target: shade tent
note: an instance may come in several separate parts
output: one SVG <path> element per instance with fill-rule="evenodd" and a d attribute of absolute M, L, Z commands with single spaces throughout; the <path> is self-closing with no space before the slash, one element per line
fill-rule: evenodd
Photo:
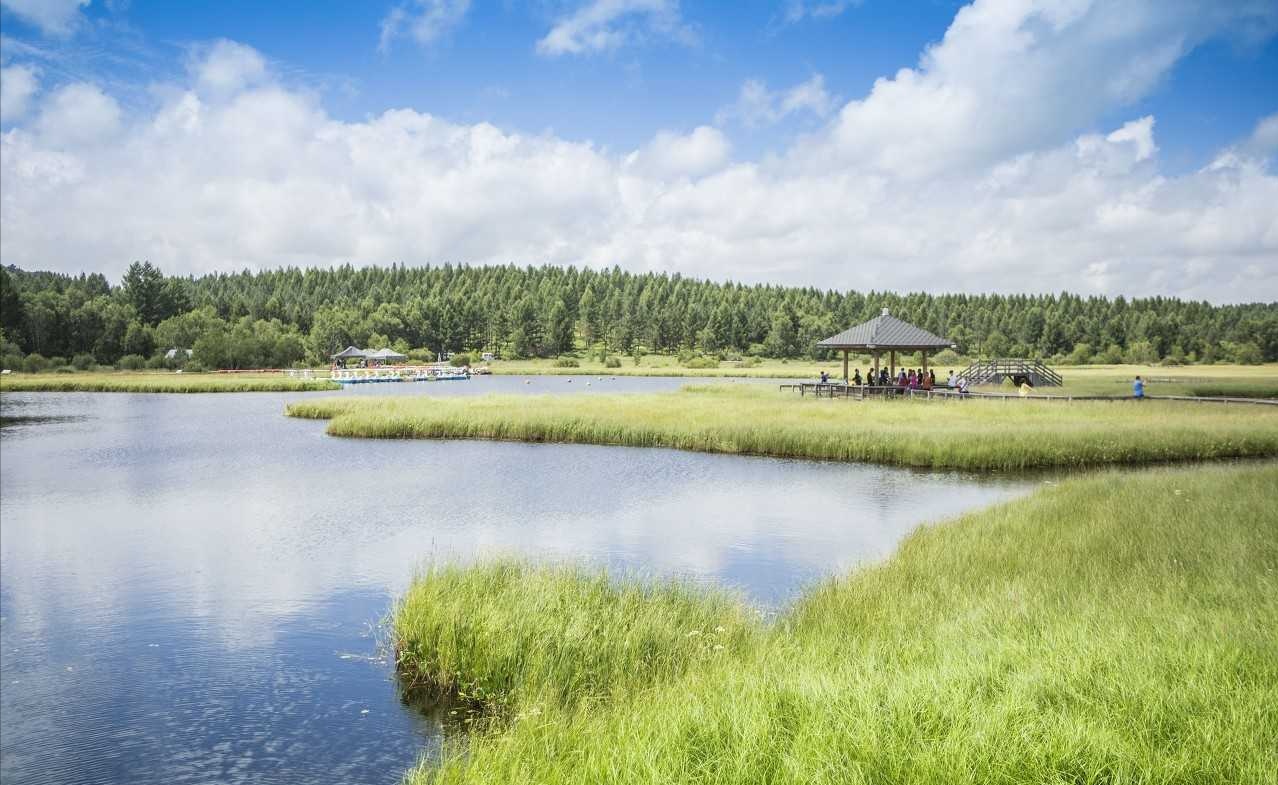
<path fill-rule="evenodd" d="M 896 373 L 896 355 L 898 351 L 910 352 L 921 351 L 923 355 L 923 369 L 926 370 L 928 353 L 954 347 L 953 342 L 890 315 L 889 309 L 883 308 L 881 315 L 821 341 L 816 345 L 820 348 L 839 350 L 843 351 L 843 374 L 845 381 L 849 379 L 848 356 L 850 351 L 869 352 L 874 358 L 874 371 L 878 373 L 881 353 L 889 352 L 891 372 L 894 378 Z"/>
<path fill-rule="evenodd" d="M 344 350 L 331 356 L 332 359 L 337 360 L 361 358 L 368 358 L 368 353 L 364 350 L 358 348 L 354 346 L 349 346 Z"/>
<path fill-rule="evenodd" d="M 406 360 L 408 356 L 396 352 L 388 348 L 383 348 L 373 351 L 367 352 L 365 356 L 370 359 L 387 360 Z"/>

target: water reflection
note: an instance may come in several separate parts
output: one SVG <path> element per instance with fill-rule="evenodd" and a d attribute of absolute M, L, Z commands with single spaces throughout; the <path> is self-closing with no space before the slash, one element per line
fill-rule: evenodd
<path fill-rule="evenodd" d="M 473 559 L 500 552 L 589 561 L 611 568 L 733 586 L 760 603 L 780 604 L 813 579 L 887 554 L 913 526 L 1016 493 L 1024 483 L 979 483 L 959 475 L 637 449 L 484 443 L 338 440 L 324 437 L 322 423 L 286 419 L 280 413 L 292 395 L 4 395 L 4 412 L 55 419 L 6 430 L 0 440 L 0 774 L 6 782 L 391 782 L 439 739 L 436 721 L 400 701 L 388 664 L 378 658 L 376 623 L 425 559 Z M 453 384 L 387 386 L 380 392 L 461 395 L 497 390 L 524 392 L 517 378 Z M 678 381 L 639 378 L 606 389 L 672 389 Z"/>

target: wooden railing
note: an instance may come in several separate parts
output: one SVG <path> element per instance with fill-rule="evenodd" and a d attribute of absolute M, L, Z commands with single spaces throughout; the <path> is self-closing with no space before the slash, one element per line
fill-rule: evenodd
<path fill-rule="evenodd" d="M 1031 381 L 1032 386 L 1062 386 L 1063 380 L 1059 373 L 1048 367 L 1040 361 L 1020 358 L 1000 358 L 974 362 L 960 374 L 960 378 L 966 378 L 969 384 L 974 385 L 999 382 L 1004 378 L 1024 377 Z"/>

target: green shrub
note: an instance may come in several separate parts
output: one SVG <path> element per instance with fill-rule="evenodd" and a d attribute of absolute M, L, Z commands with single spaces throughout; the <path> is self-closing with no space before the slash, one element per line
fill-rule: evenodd
<path fill-rule="evenodd" d="M 68 361 L 65 357 L 59 356 L 53 356 L 48 359 L 48 366 L 51 368 L 56 368 L 68 365 Z"/>
<path fill-rule="evenodd" d="M 24 357 L 19 353 L 6 353 L 0 360 L 0 364 L 4 369 L 17 370 L 23 370 L 24 366 Z"/>
<path fill-rule="evenodd" d="M 166 359 L 165 355 L 161 353 L 157 353 L 148 360 L 146 362 L 146 367 L 150 369 L 163 369 L 170 366 L 170 361 Z"/>
<path fill-rule="evenodd" d="M 183 370 L 187 373 L 202 373 L 207 371 L 207 368 L 197 361 L 192 359 L 187 361 Z"/>
<path fill-rule="evenodd" d="M 934 355 L 929 360 L 929 365 L 958 365 L 961 358 L 954 350 L 946 348 Z"/>
<path fill-rule="evenodd" d="M 27 356 L 23 362 L 23 370 L 29 373 L 38 373 L 47 369 L 48 365 L 48 360 L 39 353 L 33 352 Z"/>
<path fill-rule="evenodd" d="M 449 362 L 455 367 L 462 367 L 472 365 L 474 362 L 474 358 L 469 353 L 455 353 Z"/>
<path fill-rule="evenodd" d="M 122 357 L 117 361 L 116 367 L 121 370 L 142 370 L 146 365 L 146 359 L 140 355 L 134 354 L 130 354 Z"/>
<path fill-rule="evenodd" d="M 1233 345 L 1231 353 L 1234 361 L 1239 364 L 1252 365 L 1258 365 L 1263 363 L 1263 355 L 1257 344 L 1253 342 L 1241 342 Z"/>
<path fill-rule="evenodd" d="M 687 362 L 683 363 L 684 367 L 692 369 L 710 369 L 719 367 L 719 360 L 709 357 L 692 357 Z"/>
<path fill-rule="evenodd" d="M 54 369 L 55 373 L 64 374 L 71 374 L 76 372 L 75 368 L 69 365 L 62 365 Z"/>
<path fill-rule="evenodd" d="M 606 359 L 604 363 L 606 368 L 620 368 L 622 365 L 620 358 L 615 356 L 611 356 Z"/>
<path fill-rule="evenodd" d="M 575 368 L 581 366 L 577 359 L 569 357 L 563 357 L 558 359 L 554 363 L 554 367 L 569 368 Z"/>
<path fill-rule="evenodd" d="M 88 371 L 95 367 L 96 363 L 92 355 L 85 353 L 75 354 L 70 363 L 76 370 L 83 371 Z"/>

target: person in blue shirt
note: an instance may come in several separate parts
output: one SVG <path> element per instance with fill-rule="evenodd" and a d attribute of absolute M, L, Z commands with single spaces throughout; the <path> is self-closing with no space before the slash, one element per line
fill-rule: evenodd
<path fill-rule="evenodd" d="M 1135 377 L 1133 385 L 1133 396 L 1137 399 L 1144 399 L 1144 383 L 1139 375 Z"/>

